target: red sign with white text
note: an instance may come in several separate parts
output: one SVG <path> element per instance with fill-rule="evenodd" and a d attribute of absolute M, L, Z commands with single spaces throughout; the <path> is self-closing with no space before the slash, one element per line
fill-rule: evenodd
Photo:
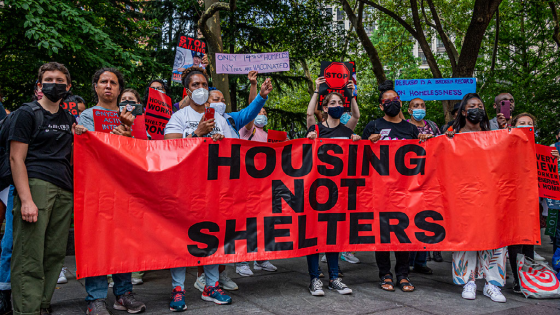
<path fill-rule="evenodd" d="M 148 132 L 153 140 L 164 140 L 164 129 L 172 114 L 172 109 L 171 98 L 164 93 L 154 89 L 149 89 L 149 94 L 145 112 L 145 123 L 147 132 Z"/>

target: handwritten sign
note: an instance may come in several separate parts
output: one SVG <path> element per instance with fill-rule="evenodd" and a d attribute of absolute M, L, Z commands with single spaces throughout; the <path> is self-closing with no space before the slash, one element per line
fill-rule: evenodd
<path fill-rule="evenodd" d="M 166 94 L 154 89 L 149 89 L 148 101 L 146 106 L 145 115 L 145 122 L 146 130 L 150 135 L 153 140 L 164 140 L 164 129 L 172 114 L 172 106 L 170 97 L 166 95 Z"/>
<path fill-rule="evenodd" d="M 402 80 L 395 80 L 395 90 L 399 95 L 401 100 L 405 101 L 409 101 L 416 98 L 420 98 L 425 101 L 432 100 L 460 100 L 468 93 L 476 93 L 476 78 L 448 78 L 446 79 L 424 79 Z"/>
<path fill-rule="evenodd" d="M 277 53 L 240 54 L 226 54 L 216 53 L 215 57 L 216 59 L 216 73 L 239 74 L 247 74 L 251 71 L 257 71 L 260 73 L 265 73 L 286 71 L 290 71 L 289 52 L 279 52 Z"/>
<path fill-rule="evenodd" d="M 269 129 L 267 132 L 268 136 L 267 137 L 267 142 L 270 143 L 283 142 L 287 140 L 287 132 L 283 131 L 278 131 Z"/>
<path fill-rule="evenodd" d="M 536 144 L 536 152 L 538 176 L 539 193 L 539 197 L 560 200 L 560 186 L 558 170 L 558 161 L 556 157 L 552 156 L 551 151 L 556 148 L 542 145 Z"/>

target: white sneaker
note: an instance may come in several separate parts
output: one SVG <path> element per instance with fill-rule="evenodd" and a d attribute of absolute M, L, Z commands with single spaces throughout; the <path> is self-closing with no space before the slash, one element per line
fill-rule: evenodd
<path fill-rule="evenodd" d="M 238 287 L 236 283 L 229 278 L 226 271 L 223 271 L 223 272 L 219 274 L 219 285 L 224 289 L 229 291 L 238 290 Z"/>
<path fill-rule="evenodd" d="M 201 276 L 197 277 L 197 278 L 193 286 L 201 292 L 203 292 L 205 287 L 205 274 L 203 273 L 202 272 Z"/>
<path fill-rule="evenodd" d="M 534 252 L 534 260 L 537 261 L 544 261 L 547 260 L 536 252 Z"/>
<path fill-rule="evenodd" d="M 309 288 L 310 293 L 314 296 L 324 296 L 323 285 L 322 281 L 316 278 L 311 281 Z"/>
<path fill-rule="evenodd" d="M 254 263 L 254 269 L 257 270 L 262 270 L 266 271 L 273 272 L 277 270 L 277 267 L 275 266 L 267 260 L 262 263 L 258 263 L 256 260 Z"/>
<path fill-rule="evenodd" d="M 321 262 L 326 263 L 327 263 L 326 255 L 324 254 L 321 259 Z"/>
<path fill-rule="evenodd" d="M 131 278 L 131 283 L 134 285 L 139 285 L 143 284 L 143 280 L 140 278 L 133 278 L 135 277 Z"/>
<path fill-rule="evenodd" d="M 355 264 L 359 264 L 360 262 L 360 261 L 353 253 L 349 252 L 342 252 L 341 259 L 349 263 Z"/>
<path fill-rule="evenodd" d="M 249 265 L 243 264 L 245 265 L 242 265 L 236 266 L 236 273 L 242 276 L 252 276 L 253 274 L 253 273 L 250 268 Z"/>
<path fill-rule="evenodd" d="M 466 285 L 464 285 L 463 289 L 462 296 L 464 299 L 473 300 L 476 298 L 476 289 L 477 287 L 475 282 L 473 281 L 468 281 Z"/>
<path fill-rule="evenodd" d="M 67 268 L 65 267 L 63 267 L 61 271 L 58 279 L 57 284 L 64 284 L 68 282 L 67 277 L 66 279 L 65 273 L 67 272 Z"/>
<path fill-rule="evenodd" d="M 506 300 L 505 296 L 502 294 L 500 288 L 496 286 L 489 283 L 486 283 L 483 290 L 483 294 L 488 297 L 492 299 L 492 301 L 504 303 Z"/>

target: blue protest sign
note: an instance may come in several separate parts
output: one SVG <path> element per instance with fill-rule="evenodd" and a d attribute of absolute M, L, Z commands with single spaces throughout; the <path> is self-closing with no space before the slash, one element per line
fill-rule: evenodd
<path fill-rule="evenodd" d="M 560 200 L 555 200 L 546 198 L 546 201 L 549 209 L 560 209 Z"/>
<path fill-rule="evenodd" d="M 395 80 L 395 90 L 399 95 L 400 99 L 404 101 L 409 101 L 416 98 L 420 98 L 425 101 L 432 100 L 460 100 L 468 93 L 476 93 L 476 78 L 448 78 L 446 79 L 424 79 L 402 80 Z"/>

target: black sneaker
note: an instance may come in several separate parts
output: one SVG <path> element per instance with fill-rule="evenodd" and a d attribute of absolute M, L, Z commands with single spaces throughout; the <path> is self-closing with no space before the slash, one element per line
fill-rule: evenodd
<path fill-rule="evenodd" d="M 520 286 L 520 284 L 519 283 L 514 281 L 513 292 L 516 293 L 522 293 Z"/>
<path fill-rule="evenodd" d="M 443 262 L 443 257 L 442 259 L 441 251 L 434 251 L 433 254 L 433 260 L 436 262 Z"/>
<path fill-rule="evenodd" d="M 323 285 L 322 281 L 316 278 L 315 278 L 311 280 L 311 282 L 309 288 L 310 293 L 314 296 L 324 296 Z"/>
<path fill-rule="evenodd" d="M 353 293 L 352 292 L 352 290 L 345 285 L 345 284 L 341 282 L 340 278 L 337 278 L 336 280 L 330 281 L 328 286 L 329 290 L 336 290 L 338 293 L 344 295 Z"/>
<path fill-rule="evenodd" d="M 433 274 L 433 273 L 432 269 L 426 266 L 417 266 L 419 267 L 414 267 L 412 271 L 417 273 L 426 274 Z"/>
<path fill-rule="evenodd" d="M 0 290 L 0 315 L 3 315 L 12 314 L 11 294 L 11 290 Z"/>
<path fill-rule="evenodd" d="M 107 308 L 106 301 L 103 299 L 97 299 L 99 300 L 95 300 L 88 303 L 87 310 L 86 314 L 91 315 L 112 315 L 108 309 Z"/>
<path fill-rule="evenodd" d="M 113 308 L 117 310 L 126 311 L 129 313 L 133 314 L 142 312 L 146 310 L 145 304 L 135 299 L 134 293 L 129 292 L 128 293 L 118 296 L 115 301 Z"/>

